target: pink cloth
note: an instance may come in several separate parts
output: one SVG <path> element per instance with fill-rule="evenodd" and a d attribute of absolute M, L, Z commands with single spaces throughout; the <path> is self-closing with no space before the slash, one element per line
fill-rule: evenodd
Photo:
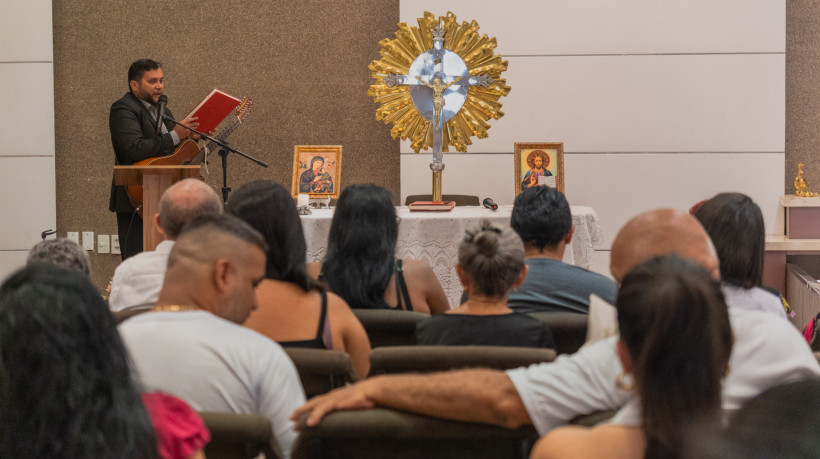
<path fill-rule="evenodd" d="M 210 440 L 210 433 L 198 415 L 189 405 L 179 398 L 163 393 L 144 393 L 141 398 L 148 412 L 156 434 L 159 453 L 163 459 L 186 459 L 203 448 Z"/>

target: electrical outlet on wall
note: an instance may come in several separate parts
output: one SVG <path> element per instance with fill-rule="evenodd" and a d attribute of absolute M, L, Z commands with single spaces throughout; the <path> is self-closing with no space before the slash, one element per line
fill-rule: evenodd
<path fill-rule="evenodd" d="M 73 241 L 79 245 L 80 244 L 79 239 L 79 232 L 67 232 L 67 236 L 66 234 L 67 239 L 68 239 Z"/>
<path fill-rule="evenodd" d="M 84 231 L 82 234 L 82 248 L 87 251 L 94 251 L 95 246 L 94 241 L 94 232 Z"/>
<path fill-rule="evenodd" d="M 110 253 L 110 235 L 98 235 L 97 242 L 97 252 L 101 254 L 105 254 Z"/>
<path fill-rule="evenodd" d="M 119 236 L 117 235 L 112 235 L 110 236 L 111 244 L 111 254 L 121 254 L 119 242 Z"/>

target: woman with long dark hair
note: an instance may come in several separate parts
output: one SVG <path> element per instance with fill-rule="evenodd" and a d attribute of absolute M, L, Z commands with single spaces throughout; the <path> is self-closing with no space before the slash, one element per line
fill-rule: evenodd
<path fill-rule="evenodd" d="M 388 189 L 372 184 L 355 184 L 345 187 L 338 200 L 330 230 L 327 255 L 323 263 L 311 263 L 308 268 L 311 275 L 327 282 L 331 290 L 340 296 L 353 308 L 376 309 L 397 309 L 428 313 L 444 312 L 449 309 L 449 303 L 440 284 L 431 267 L 422 260 L 396 259 L 396 246 L 398 238 L 398 219 Z"/>
<path fill-rule="evenodd" d="M 282 185 L 268 181 L 257 181 L 244 185 L 233 193 L 226 207 L 226 212 L 240 218 L 262 234 L 269 246 L 265 278 L 257 288 L 258 307 L 250 316 L 244 325 L 278 342 L 284 346 L 329 349 L 349 353 L 357 376 L 364 378 L 369 370 L 370 343 L 364 329 L 347 305 L 339 296 L 326 291 L 324 285 L 307 275 L 306 266 L 306 247 L 301 222 L 292 197 Z"/>
<path fill-rule="evenodd" d="M 729 307 L 765 311 L 786 319 L 786 314 L 779 294 L 762 288 L 762 280 L 765 245 L 765 231 L 763 217 L 760 209 L 749 196 L 739 193 L 721 193 L 699 204 L 693 214 L 703 226 L 712 240 L 718 255 L 722 289 Z"/>
<path fill-rule="evenodd" d="M 76 273 L 44 264 L 33 264 L 9 277 L 0 288 L 0 457 L 7 458 L 127 458 L 142 459 L 158 457 L 156 440 L 152 425 L 130 372 L 126 351 L 117 331 L 115 321 L 103 299 L 89 281 Z"/>
<path fill-rule="evenodd" d="M 531 457 L 538 458 L 606 457 L 631 458 L 677 458 L 683 455 L 686 437 L 692 425 L 708 423 L 718 429 L 721 413 L 721 378 L 727 373 L 732 337 L 727 310 L 719 285 L 702 266 L 674 255 L 653 258 L 638 266 L 625 276 L 617 297 L 617 308 L 620 337 L 617 350 L 625 372 L 619 376 L 619 386 L 626 390 L 633 384 L 637 398 L 624 409 L 639 407 L 642 421 L 640 426 L 612 424 L 589 429 L 578 427 L 563 427 L 550 432 L 536 446 Z"/>

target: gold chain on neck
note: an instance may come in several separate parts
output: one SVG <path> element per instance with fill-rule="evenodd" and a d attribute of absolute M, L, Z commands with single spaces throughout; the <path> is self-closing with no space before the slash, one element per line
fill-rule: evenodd
<path fill-rule="evenodd" d="M 172 305 L 157 305 L 150 310 L 155 311 L 170 311 L 174 312 L 187 311 L 191 311 L 199 309 L 198 307 L 194 306 Z"/>

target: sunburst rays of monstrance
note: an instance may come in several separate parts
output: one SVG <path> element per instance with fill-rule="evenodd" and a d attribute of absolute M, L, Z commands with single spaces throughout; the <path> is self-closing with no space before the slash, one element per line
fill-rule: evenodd
<path fill-rule="evenodd" d="M 441 172 L 444 168 L 441 154 L 452 146 L 457 151 L 466 152 L 468 145 L 472 144 L 471 137 L 487 138 L 490 118 L 497 119 L 503 116 L 499 99 L 508 94 L 511 89 L 501 75 L 507 68 L 507 62 L 493 52 L 497 45 L 495 38 L 479 35 L 476 21 L 458 23 L 454 14 L 450 12 L 437 18 L 431 12 L 425 12 L 423 17 L 417 19 L 418 27 L 399 22 L 394 40 L 388 38 L 381 41 L 380 59 L 372 62 L 369 67 L 376 82 L 370 86 L 368 93 L 379 106 L 376 111 L 376 119 L 392 124 L 391 137 L 410 141 L 414 152 L 433 148 L 433 201 L 441 201 Z"/>

